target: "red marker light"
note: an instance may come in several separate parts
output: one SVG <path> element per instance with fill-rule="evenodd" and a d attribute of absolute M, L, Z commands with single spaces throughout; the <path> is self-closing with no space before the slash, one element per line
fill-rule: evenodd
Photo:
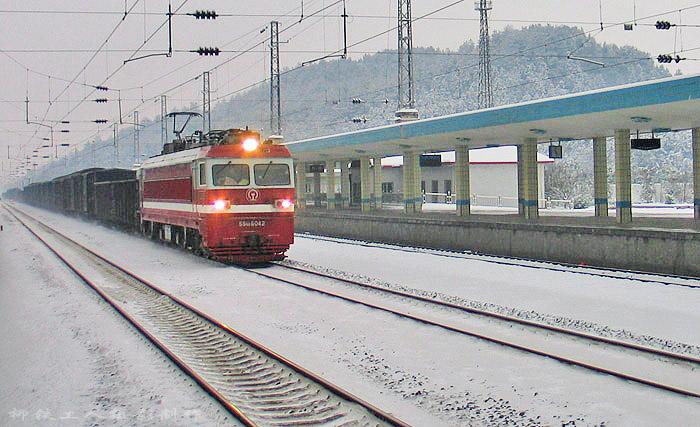
<path fill-rule="evenodd" d="M 249 139 L 245 139 L 242 143 L 243 149 L 246 151 L 253 151 L 258 148 L 259 143 L 257 139 L 251 138 L 247 138 Z"/>

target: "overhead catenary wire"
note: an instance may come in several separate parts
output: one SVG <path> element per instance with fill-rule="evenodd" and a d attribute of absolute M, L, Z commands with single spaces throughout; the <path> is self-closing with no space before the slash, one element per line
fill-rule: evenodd
<path fill-rule="evenodd" d="M 264 80 L 251 85 L 249 85 L 236 91 L 229 92 L 229 94 L 218 97 L 217 96 L 217 100 L 229 95 L 234 94 L 247 89 L 253 86 L 256 84 L 262 83 L 266 80 Z M 504 57 L 513 56 L 527 56 L 523 54 L 507 54 L 509 55 L 504 55 Z M 191 79 L 183 83 L 185 84 L 191 81 L 197 79 L 195 78 L 196 79 Z M 664 14 L 657 14 L 659 15 L 653 15 L 655 16 L 659 16 Z M 362 41 L 359 42 L 355 44 L 356 45 L 362 42 Z M 357 53 L 360 51 L 356 51 L 352 53 Z M 613 25 L 619 25 L 619 23 L 617 24 L 610 24 Z M 386 32 L 381 33 L 386 35 Z M 298 15 L 295 16 L 298 18 Z M 537 55 L 532 55 L 535 56 L 539 56 Z M 288 70 L 291 71 L 295 71 L 293 70 Z M 692 7 L 696 7 L 698 6 L 694 6 Z M 549 43 L 553 43 L 555 42 L 551 42 Z M 224 64 L 220 64 L 220 66 L 222 65 Z M 142 87 L 144 86 L 140 86 L 138 87 Z M 151 99 L 147 99 L 147 101 L 149 100 Z M 335 15 L 330 15 L 333 16 Z M 364 39 L 367 40 L 369 39 Z M 425 53 L 428 54 L 430 53 Z"/>

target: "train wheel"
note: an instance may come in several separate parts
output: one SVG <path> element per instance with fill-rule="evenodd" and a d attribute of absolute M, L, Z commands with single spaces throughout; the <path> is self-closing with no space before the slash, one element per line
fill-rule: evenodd
<path fill-rule="evenodd" d="M 153 240 L 160 240 L 160 232 L 161 228 L 158 223 L 156 223 L 152 222 L 150 226 L 149 231 L 148 237 Z"/>
<path fill-rule="evenodd" d="M 183 227 L 173 227 L 172 243 L 176 246 L 182 248 L 186 248 L 185 228 Z"/>
<path fill-rule="evenodd" d="M 201 243 L 200 245 L 201 240 L 197 230 L 190 228 L 185 228 L 185 248 L 196 252 L 200 249 Z"/>

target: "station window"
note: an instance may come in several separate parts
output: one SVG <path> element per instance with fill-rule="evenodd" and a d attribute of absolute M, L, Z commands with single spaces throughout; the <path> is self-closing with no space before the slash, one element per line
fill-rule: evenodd
<path fill-rule="evenodd" d="M 264 164 L 257 164 L 254 166 L 255 180 L 256 185 L 262 186 L 289 185 L 291 182 L 289 165 L 285 164 L 275 163 L 270 163 Z"/>
<path fill-rule="evenodd" d="M 224 165 L 216 165 L 212 166 L 212 172 L 213 184 L 216 186 L 246 186 L 250 184 L 249 170 L 249 166 L 244 164 L 226 164 Z"/>

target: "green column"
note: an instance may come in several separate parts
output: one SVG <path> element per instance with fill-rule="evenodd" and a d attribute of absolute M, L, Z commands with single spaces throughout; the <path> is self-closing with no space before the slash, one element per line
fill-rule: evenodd
<path fill-rule="evenodd" d="M 374 194 L 372 208 L 375 209 L 382 209 L 382 178 L 381 157 L 374 157 L 373 160 L 374 164 L 373 168 L 374 176 Z"/>
<path fill-rule="evenodd" d="M 470 184 L 469 153 L 468 146 L 464 145 L 456 147 L 455 151 L 456 153 L 455 174 L 456 186 L 456 212 L 457 216 L 465 216 L 470 215 Z"/>
<path fill-rule="evenodd" d="M 371 210 L 371 192 L 372 188 L 370 178 L 370 170 L 369 157 L 360 157 L 360 176 L 361 184 L 360 182 L 361 202 L 361 211 L 365 212 Z"/>
<path fill-rule="evenodd" d="M 519 216 L 525 216 L 524 203 L 523 180 L 523 152 L 522 145 L 516 145 L 517 159 L 517 198 L 518 212 Z"/>
<path fill-rule="evenodd" d="M 608 217 L 608 203 L 607 192 L 608 188 L 607 179 L 607 162 L 606 137 L 601 136 L 593 138 L 593 152 L 594 174 L 594 195 L 595 217 Z"/>
<path fill-rule="evenodd" d="M 306 187 L 306 164 L 303 162 L 296 162 L 296 173 L 295 177 L 296 197 L 295 210 L 303 210 L 306 206 L 306 197 L 305 193 Z"/>
<path fill-rule="evenodd" d="M 693 172 L 694 206 L 694 218 L 696 223 L 700 223 L 700 128 L 692 128 L 692 141 L 693 163 Z"/>
<path fill-rule="evenodd" d="M 326 173 L 327 190 L 326 191 L 327 209 L 332 210 L 336 208 L 335 176 L 335 160 L 327 160 L 325 165 Z"/>
<path fill-rule="evenodd" d="M 522 179 L 522 207 L 524 219 L 536 219 L 538 216 L 538 188 L 537 153 L 537 139 L 533 138 L 525 138 L 521 148 L 520 168 Z"/>
<path fill-rule="evenodd" d="M 341 183 L 341 191 L 340 204 L 341 208 L 345 209 L 349 207 L 350 199 L 350 180 L 349 160 L 345 159 L 341 161 L 341 177 L 340 175 Z"/>
<path fill-rule="evenodd" d="M 619 224 L 628 223 L 632 221 L 632 214 L 631 209 L 632 205 L 631 196 L 631 169 L 630 152 L 631 148 L 630 141 L 630 129 L 620 129 L 615 131 L 615 159 L 616 191 L 616 219 Z"/>
<path fill-rule="evenodd" d="M 405 213 L 416 213 L 422 211 L 422 195 L 420 189 L 420 183 L 421 177 L 419 159 L 420 154 L 418 152 L 410 151 L 405 151 L 403 154 L 403 165 L 402 169 L 403 175 L 403 194 L 405 209 Z"/>
<path fill-rule="evenodd" d="M 315 171 L 317 172 L 313 172 L 313 194 L 314 206 L 319 207 L 321 206 L 321 172 Z"/>

